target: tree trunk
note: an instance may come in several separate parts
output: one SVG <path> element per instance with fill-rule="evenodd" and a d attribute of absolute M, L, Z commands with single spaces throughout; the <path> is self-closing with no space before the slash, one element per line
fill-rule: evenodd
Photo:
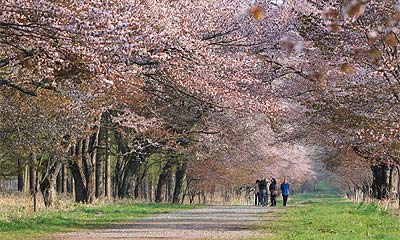
<path fill-rule="evenodd" d="M 95 162 L 97 150 L 98 140 L 98 136 L 99 132 L 97 131 L 95 134 L 83 140 L 82 148 L 83 152 L 82 156 L 82 160 L 84 168 L 84 172 L 86 181 L 87 197 L 87 203 L 91 203 L 94 201 L 95 197 Z"/>
<path fill-rule="evenodd" d="M 29 185 L 30 193 L 32 194 L 38 190 L 34 188 L 38 187 L 36 185 L 36 155 L 33 151 L 30 155 L 30 159 L 29 170 L 30 171 L 29 178 Z"/>
<path fill-rule="evenodd" d="M 67 184 L 66 193 L 73 193 L 73 188 L 72 184 L 73 185 L 72 181 L 73 177 L 71 176 L 67 176 Z"/>
<path fill-rule="evenodd" d="M 36 170 L 35 173 L 35 181 L 33 189 L 33 200 L 34 204 L 33 209 L 34 207 L 34 212 L 36 212 L 37 208 L 37 194 L 39 186 L 39 171 Z"/>
<path fill-rule="evenodd" d="M 373 166 L 372 168 L 373 174 L 373 180 L 372 189 L 373 197 L 380 200 L 386 198 L 388 195 L 388 168 L 387 166 L 382 164 L 382 165 Z"/>
<path fill-rule="evenodd" d="M 389 179 L 388 186 L 388 194 L 390 194 L 393 190 L 393 172 L 394 168 L 395 167 L 391 166 L 389 168 L 388 179 L 389 177 L 388 181 Z"/>
<path fill-rule="evenodd" d="M 186 184 L 183 194 L 181 202 L 182 205 L 184 203 L 185 199 L 186 196 L 190 195 L 189 192 L 190 186 L 191 188 L 192 179 L 188 178 L 186 178 Z"/>
<path fill-rule="evenodd" d="M 25 193 L 29 193 L 30 188 L 29 183 L 29 167 L 26 163 L 24 169 L 24 175 L 23 173 L 24 179 L 24 188 L 23 192 Z"/>
<path fill-rule="evenodd" d="M 369 187 L 368 182 L 364 182 L 362 186 L 362 190 L 363 196 L 362 194 L 363 198 L 362 201 L 365 202 L 366 202 L 368 194 L 369 194 Z"/>
<path fill-rule="evenodd" d="M 146 201 L 148 200 L 148 178 L 147 174 L 146 174 L 143 180 L 142 189 L 142 193 L 141 198 Z"/>
<path fill-rule="evenodd" d="M 174 188 L 174 173 L 173 175 L 172 171 L 169 171 L 167 175 L 166 190 L 166 201 L 168 202 L 172 202 L 173 198 Z"/>
<path fill-rule="evenodd" d="M 175 175 L 175 185 L 172 202 L 175 203 L 179 203 L 181 197 L 184 180 L 186 173 L 187 163 L 181 163 L 177 168 Z"/>
<path fill-rule="evenodd" d="M 75 183 L 75 181 L 72 175 L 71 174 L 71 179 L 70 177 L 71 183 L 71 192 L 74 199 L 76 199 Z"/>
<path fill-rule="evenodd" d="M 44 203 L 46 207 L 49 207 L 53 205 L 54 201 L 56 198 L 56 181 L 57 177 L 62 165 L 61 161 L 56 157 L 54 157 L 49 160 L 51 161 L 43 175 L 43 178 L 40 184 L 40 188 L 43 195 Z"/>
<path fill-rule="evenodd" d="M 147 190 L 145 185 L 147 184 L 146 181 L 146 177 L 148 173 L 149 166 L 147 161 L 145 160 L 147 159 L 143 159 L 144 163 L 141 164 L 141 170 L 140 174 L 137 174 L 136 184 L 135 189 L 135 198 L 139 198 L 140 197 L 143 199 L 145 199 L 144 195 L 146 195 L 146 192 Z"/>
<path fill-rule="evenodd" d="M 163 188 L 165 186 L 168 174 L 170 171 L 172 164 L 172 163 L 169 159 L 163 168 L 159 176 L 155 198 L 156 203 L 157 202 L 162 202 Z"/>
<path fill-rule="evenodd" d="M 399 207 L 400 209 L 400 166 L 398 163 L 397 167 L 397 171 L 398 177 L 397 186 L 398 184 L 397 189 L 398 201 Z"/>
<path fill-rule="evenodd" d="M 105 192 L 104 179 L 104 164 L 109 156 L 108 152 L 109 152 L 108 144 L 109 140 L 108 138 L 109 134 L 110 121 L 110 116 L 108 112 L 104 112 L 101 116 L 100 127 L 98 137 L 98 145 L 96 157 L 96 197 L 103 197 Z"/>
<path fill-rule="evenodd" d="M 62 171 L 60 171 L 56 178 L 56 189 L 57 193 L 61 193 L 62 191 Z"/>
<path fill-rule="evenodd" d="M 74 192 L 75 198 L 75 202 L 87 203 L 87 191 L 83 176 L 80 172 L 82 172 L 81 171 L 80 167 L 76 164 L 72 164 L 71 163 L 70 168 L 73 178 L 73 183 L 74 181 L 73 187 L 75 191 Z"/>
<path fill-rule="evenodd" d="M 71 185 L 74 189 L 73 194 L 75 198 L 75 202 L 79 202 L 86 203 L 87 201 L 87 191 L 85 179 L 85 174 L 83 173 L 82 154 L 82 141 L 78 141 L 75 146 L 73 150 L 71 155 L 72 155 L 69 159 L 69 168 L 70 168 L 73 179 L 73 185 L 71 182 Z"/>
<path fill-rule="evenodd" d="M 127 146 L 123 142 L 122 134 L 118 131 L 114 131 L 114 135 L 116 144 L 117 146 L 117 150 L 116 163 L 114 173 L 114 189 L 113 194 L 114 192 L 114 198 L 119 198 L 121 197 L 121 193 L 123 178 L 123 166 L 122 161 L 126 156 L 123 155 L 128 151 Z"/>
<path fill-rule="evenodd" d="M 104 186 L 105 190 L 105 196 L 110 199 L 112 196 L 112 189 L 111 172 L 111 167 L 110 154 L 108 153 L 106 158 L 105 167 L 105 182 Z"/>
<path fill-rule="evenodd" d="M 136 176 L 140 166 L 140 160 L 138 156 L 134 155 L 130 155 L 127 161 L 127 162 L 124 173 L 123 174 L 123 178 L 121 184 L 121 188 L 119 193 L 120 197 L 124 198 L 125 197 L 133 197 L 134 195 L 134 191 L 136 183 Z"/>
<path fill-rule="evenodd" d="M 17 184 L 17 188 L 19 192 L 23 192 L 24 190 L 24 178 L 23 176 L 24 172 L 23 161 L 22 159 L 18 159 L 17 163 L 18 165 L 18 171 Z"/>
<path fill-rule="evenodd" d="M 136 182 L 134 190 L 134 198 L 137 199 L 139 198 L 140 193 L 142 185 L 142 174 L 137 174 L 136 179 L 136 181 L 134 182 Z"/>
<path fill-rule="evenodd" d="M 148 184 L 148 198 L 150 202 L 153 202 L 153 189 L 154 189 L 152 177 L 150 176 L 149 176 L 150 178 Z"/>
<path fill-rule="evenodd" d="M 103 156 L 103 152 L 102 152 L 98 154 L 97 153 L 96 166 L 96 178 L 95 176 L 96 182 L 96 188 L 95 195 L 97 198 L 101 198 L 104 197 L 105 188 L 104 185 L 104 170 L 105 154 Z"/>
<path fill-rule="evenodd" d="M 107 129 L 106 134 L 106 148 L 105 167 L 105 196 L 110 199 L 112 195 L 112 191 L 111 172 L 111 168 L 110 149 L 110 138 L 109 129 Z"/>
<path fill-rule="evenodd" d="M 114 173 L 114 189 L 113 194 L 114 192 L 114 198 L 118 198 L 120 197 L 120 193 L 119 193 L 121 186 L 122 173 L 121 154 L 119 151 L 117 154 L 116 161 L 116 163 Z"/>
<path fill-rule="evenodd" d="M 62 193 L 67 194 L 68 190 L 67 192 L 67 182 L 68 176 L 67 165 L 65 164 L 63 164 L 62 169 Z"/>

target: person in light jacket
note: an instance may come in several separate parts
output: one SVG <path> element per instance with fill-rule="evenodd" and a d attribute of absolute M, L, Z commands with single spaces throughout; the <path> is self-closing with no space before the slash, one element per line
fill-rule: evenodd
<path fill-rule="evenodd" d="M 289 193 L 289 184 L 286 177 L 285 179 L 284 177 L 283 183 L 281 185 L 281 189 L 283 200 L 283 206 L 286 206 L 287 204 Z"/>

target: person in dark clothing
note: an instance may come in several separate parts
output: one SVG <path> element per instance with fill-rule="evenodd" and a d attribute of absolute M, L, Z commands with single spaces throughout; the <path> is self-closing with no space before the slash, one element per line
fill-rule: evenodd
<path fill-rule="evenodd" d="M 258 205 L 260 205 L 260 201 L 258 200 L 260 200 L 259 191 L 259 181 L 257 178 L 256 183 L 254 187 L 254 199 L 256 207 Z"/>
<path fill-rule="evenodd" d="M 287 204 L 289 193 L 289 184 L 286 177 L 285 179 L 284 177 L 284 180 L 282 184 L 281 183 L 281 188 L 283 200 L 283 206 L 286 206 Z"/>
<path fill-rule="evenodd" d="M 278 193 L 277 187 L 277 183 L 275 178 L 272 178 L 271 180 L 271 184 L 269 185 L 270 197 L 271 202 L 271 206 L 276 206 L 276 200 Z"/>
<path fill-rule="evenodd" d="M 268 205 L 267 194 L 267 182 L 265 178 L 263 178 L 263 179 L 259 181 L 259 191 L 260 199 L 260 203 L 262 206 L 266 206 Z"/>

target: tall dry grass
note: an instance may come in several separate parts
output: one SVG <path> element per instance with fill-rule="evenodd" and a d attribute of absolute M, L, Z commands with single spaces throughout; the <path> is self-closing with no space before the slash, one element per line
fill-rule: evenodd
<path fill-rule="evenodd" d="M 34 212 L 34 205 L 33 197 L 28 194 L 17 192 L 0 192 L 0 220 L 5 221 L 9 221 L 14 219 L 27 218 L 34 216 L 40 213 L 52 211 L 58 211 L 74 209 L 77 205 L 72 200 L 70 196 L 61 195 L 57 198 L 52 207 L 46 208 L 43 203 L 43 199 L 40 193 L 37 196 L 37 210 L 38 211 Z"/>
<path fill-rule="evenodd" d="M 144 201 L 137 200 L 133 199 L 118 199 L 120 200 L 102 198 L 104 199 L 96 199 L 94 203 L 90 204 L 85 204 L 75 203 L 72 195 L 58 194 L 57 198 L 54 202 L 53 206 L 47 208 L 44 206 L 42 194 L 38 193 L 37 196 L 37 210 L 38 211 L 34 212 L 33 203 L 34 205 L 33 197 L 29 194 L 17 192 L 0 192 L 0 221 L 5 221 L 7 222 L 16 219 L 21 219 L 33 217 L 43 213 L 64 211 L 73 210 L 79 207 L 86 207 L 88 208 L 112 204 L 121 204 L 126 205 L 138 203 L 144 203 Z"/>

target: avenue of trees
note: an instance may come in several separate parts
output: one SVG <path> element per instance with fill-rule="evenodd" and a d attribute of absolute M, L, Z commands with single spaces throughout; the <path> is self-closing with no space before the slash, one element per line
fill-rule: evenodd
<path fill-rule="evenodd" d="M 218 193 L 227 198 L 243 193 L 250 194 L 249 183 L 262 176 L 290 177 L 294 190 L 302 190 L 309 182 L 326 179 L 337 184 L 347 194 L 363 198 L 385 199 L 400 195 L 400 67 L 399 42 L 400 6 L 397 1 L 352 0 L 314 1 L 310 0 L 256 1 L 211 0 L 194 2 L 186 0 L 54 1 L 47 0 L 33 1 L 3 0 L 0 5 L 0 179 L 18 178 L 18 190 L 42 195 L 46 206 L 52 206 L 58 193 L 72 194 L 76 202 L 88 203 L 105 198 L 132 198 L 158 202 L 179 202 L 213 198 Z"/>

